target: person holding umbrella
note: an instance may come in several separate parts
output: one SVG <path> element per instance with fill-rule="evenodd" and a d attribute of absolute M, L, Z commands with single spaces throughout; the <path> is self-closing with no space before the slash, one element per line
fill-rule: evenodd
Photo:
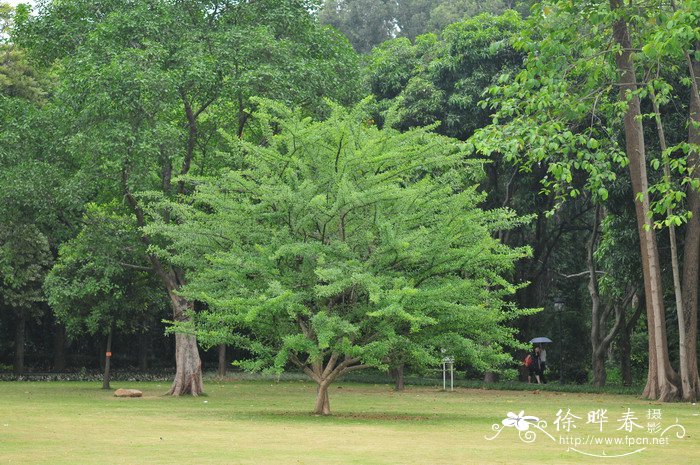
<path fill-rule="evenodd" d="M 534 343 L 538 343 L 539 345 L 535 351 L 538 355 L 538 360 L 539 362 L 537 371 L 539 376 L 539 382 L 546 384 L 546 380 L 544 374 L 546 368 L 547 356 L 546 350 L 542 344 L 545 343 L 550 343 L 552 342 L 549 338 L 545 337 L 536 337 L 529 342 Z"/>

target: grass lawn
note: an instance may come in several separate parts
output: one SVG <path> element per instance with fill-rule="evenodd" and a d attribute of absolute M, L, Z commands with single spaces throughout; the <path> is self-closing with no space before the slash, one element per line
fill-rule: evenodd
<path fill-rule="evenodd" d="M 699 405 L 653 403 L 625 395 L 461 389 L 446 393 L 430 387 L 410 387 L 403 393 L 394 393 L 389 386 L 349 383 L 331 387 L 331 418 L 311 415 L 316 388 L 311 383 L 298 381 L 232 381 L 206 383 L 206 397 L 171 398 L 163 395 L 168 384 L 113 382 L 113 387 L 137 388 L 144 392 L 144 398 L 118 399 L 95 383 L 73 382 L 0 382 L 0 463 L 22 464 L 151 463 L 222 464 L 542 464 L 593 463 L 676 464 L 700 463 L 700 409 Z M 515 427 L 504 428 L 494 440 L 484 439 L 496 434 L 491 425 L 500 424 L 508 412 L 521 412 L 547 421 L 546 433 L 530 427 L 537 435 L 532 444 L 521 441 Z M 571 433 L 557 431 L 554 422 L 559 408 L 579 416 Z M 587 425 L 588 412 L 606 408 L 608 423 Z M 618 430 L 629 408 L 641 428 L 633 427 L 633 431 Z M 638 445 L 592 445 L 590 441 L 620 438 L 624 441 L 626 436 Z M 677 421 L 686 429 L 679 439 L 676 426 L 662 435 L 662 431 Z M 594 458 L 590 455 L 610 455 L 632 454 L 617 458 Z M 648 422 L 659 423 L 660 429 L 650 433 Z M 562 444 L 579 439 L 590 444 Z"/>

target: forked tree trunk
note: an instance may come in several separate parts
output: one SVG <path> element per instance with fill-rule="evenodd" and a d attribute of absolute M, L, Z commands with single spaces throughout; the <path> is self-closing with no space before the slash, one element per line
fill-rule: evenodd
<path fill-rule="evenodd" d="M 634 294 L 630 290 L 621 303 L 610 299 L 605 306 L 602 305 L 600 296 L 594 255 L 597 248 L 599 231 L 603 211 L 601 205 L 596 205 L 595 209 L 593 229 L 587 247 L 587 265 L 589 277 L 588 288 L 591 301 L 591 332 L 590 337 L 592 353 L 593 386 L 598 387 L 605 386 L 607 375 L 605 366 L 608 350 L 613 339 L 621 327 L 623 310 L 632 298 Z M 610 330 L 606 331 L 608 319 L 615 309 L 615 324 Z"/>
<path fill-rule="evenodd" d="M 226 344 L 220 344 L 218 347 L 218 376 L 222 377 L 226 376 L 227 371 L 226 352 Z"/>
<path fill-rule="evenodd" d="M 17 311 L 17 316 L 15 336 L 15 349 L 13 369 L 15 374 L 20 375 L 24 373 L 25 349 L 25 342 L 26 326 L 27 312 L 24 308 Z"/>
<path fill-rule="evenodd" d="M 689 220 L 686 230 L 684 250 L 683 275 L 682 279 L 684 318 L 686 341 L 688 389 L 683 392 L 683 400 L 693 402 L 700 398 L 700 378 L 698 372 L 697 354 L 698 324 L 698 286 L 700 251 L 700 193 L 691 187 L 687 191 L 688 209 L 692 216 Z M 700 63 L 690 60 L 691 77 L 695 82 L 691 89 L 690 107 L 689 144 L 700 145 L 700 96 L 697 91 L 700 86 Z M 691 150 L 688 159 L 688 168 L 693 169 L 692 178 L 700 179 L 700 159 L 697 150 Z"/>
<path fill-rule="evenodd" d="M 110 326 L 107 339 L 105 356 L 105 360 L 103 378 L 102 389 L 110 389 L 110 374 L 112 351 L 111 353 L 112 347 L 113 328 L 114 327 Z"/>
<path fill-rule="evenodd" d="M 670 365 L 667 342 L 659 256 L 650 211 L 643 130 L 641 120 L 641 106 L 637 91 L 636 76 L 632 54 L 632 46 L 626 21 L 622 16 L 613 23 L 613 38 L 622 49 L 614 55 L 619 74 L 620 101 L 628 103 L 624 118 L 624 127 L 626 150 L 629 161 L 629 168 L 635 200 L 638 233 L 640 240 L 642 266 L 649 327 L 649 366 L 647 383 L 642 396 L 655 400 L 670 401 L 678 398 L 679 390 L 677 385 L 678 377 Z M 623 13 L 623 4 L 621 0 L 610 0 L 611 10 Z"/>
<path fill-rule="evenodd" d="M 315 406 L 314 413 L 318 415 L 330 415 L 331 412 L 330 407 L 328 391 L 328 383 L 320 383 L 317 388 L 317 394 Z"/>

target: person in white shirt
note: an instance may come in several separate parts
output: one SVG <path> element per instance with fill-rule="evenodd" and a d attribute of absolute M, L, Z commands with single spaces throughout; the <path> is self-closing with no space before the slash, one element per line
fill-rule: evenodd
<path fill-rule="evenodd" d="M 545 380 L 544 372 L 546 368 L 546 351 L 542 345 L 540 344 L 539 346 L 540 350 L 539 354 L 540 368 L 539 372 L 540 376 L 540 379 L 542 383 L 546 383 L 546 378 Z"/>

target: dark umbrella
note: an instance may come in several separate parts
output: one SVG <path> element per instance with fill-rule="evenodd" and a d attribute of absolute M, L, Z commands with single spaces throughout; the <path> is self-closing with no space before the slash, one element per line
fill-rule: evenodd
<path fill-rule="evenodd" d="M 550 343 L 553 341 L 546 337 L 536 337 L 529 341 L 531 343 Z"/>

